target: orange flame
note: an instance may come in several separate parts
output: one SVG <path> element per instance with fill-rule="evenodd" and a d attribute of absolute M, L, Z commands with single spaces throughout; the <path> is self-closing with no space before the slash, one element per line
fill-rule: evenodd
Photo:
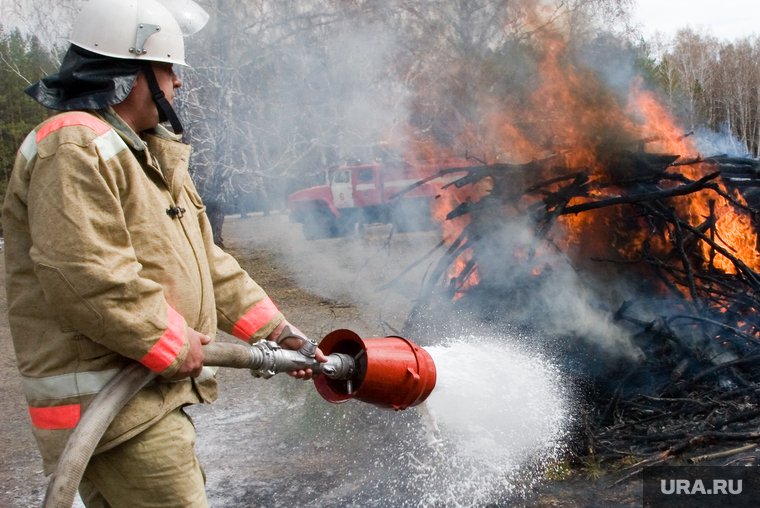
<path fill-rule="evenodd" d="M 713 215 L 716 219 L 714 235 L 714 241 L 754 270 L 760 269 L 760 254 L 757 249 L 758 243 L 757 234 L 751 224 L 751 218 L 747 213 L 738 210 L 724 197 L 708 190 L 672 200 L 681 215 L 687 216 L 691 226 L 698 227 L 712 216 L 710 203 L 713 202 Z M 693 142 L 682 134 L 682 130 L 676 127 L 670 114 L 659 102 L 655 95 L 640 88 L 642 81 L 640 77 L 631 88 L 631 102 L 644 117 L 643 134 L 648 134 L 652 140 L 653 149 L 661 153 L 677 154 L 689 158 L 694 158 L 699 155 Z M 714 256 L 713 266 L 727 274 L 736 274 L 737 270 L 733 263 L 726 257 L 719 253 L 707 242 L 701 240 L 700 245 L 704 261 L 704 267 L 709 269 L 710 258 Z M 678 168 L 683 175 L 693 180 L 697 180 L 716 170 L 712 164 L 697 164 Z M 746 203 L 739 193 L 735 192 L 732 199 L 746 206 Z M 718 181 L 719 187 L 726 195 L 730 194 L 722 182 Z"/>
<path fill-rule="evenodd" d="M 466 202 L 476 202 L 481 198 L 489 193 L 492 187 L 489 179 L 483 179 L 475 184 L 458 188 L 451 186 L 445 188 L 438 182 L 438 195 L 431 203 L 431 212 L 435 220 L 442 225 L 444 239 L 449 246 L 460 237 L 464 229 L 472 220 L 469 215 L 464 215 L 447 220 L 446 216 L 459 205 Z M 449 267 L 447 273 L 448 280 L 457 280 L 472 258 L 472 249 L 465 249 Z M 469 273 L 464 281 L 460 281 L 456 289 L 458 292 L 455 297 L 456 300 L 470 287 L 477 285 L 480 281 L 477 267 L 474 267 Z"/>
<path fill-rule="evenodd" d="M 415 139 L 413 158 L 421 155 L 441 157 L 464 152 L 463 148 L 482 154 L 491 162 L 524 163 L 553 156 L 557 161 L 554 167 L 565 167 L 569 173 L 584 170 L 593 179 L 607 181 L 617 164 L 610 157 L 625 151 L 645 150 L 652 153 L 677 155 L 684 159 L 696 159 L 699 155 L 694 140 L 687 136 L 657 94 L 644 88 L 643 78 L 637 78 L 631 83 L 626 107 L 589 71 L 577 68 L 567 56 L 566 44 L 555 34 L 542 39 L 544 57 L 537 67 L 541 82 L 525 102 L 508 97 L 486 97 L 482 99 L 480 123 L 468 125 L 452 146 L 442 149 L 431 142 Z M 636 259 L 646 240 L 653 253 L 663 255 L 674 249 L 670 231 L 666 230 L 660 235 L 652 235 L 651 226 L 642 218 L 628 218 L 623 207 L 610 207 L 603 210 L 561 216 L 551 234 L 551 240 L 565 251 L 574 246 L 585 254 L 619 255 L 626 259 Z M 713 239 L 714 243 L 729 252 L 752 269 L 760 270 L 757 235 L 746 212 L 712 190 L 703 191 L 668 200 L 681 218 Z M 431 204 L 434 217 L 443 225 L 445 240 L 450 243 L 457 239 L 471 220 L 467 215 L 451 220 L 444 220 L 448 213 L 463 202 L 476 202 L 491 191 L 491 182 L 457 188 L 439 189 L 439 197 Z M 703 268 L 734 274 L 738 271 L 732 262 L 701 238 L 698 243 Z M 714 164 L 703 164 L 669 166 L 668 172 L 678 173 L 691 180 L 697 180 L 715 171 Z M 609 185 L 591 196 L 574 197 L 567 205 L 620 195 L 621 189 Z M 458 279 L 473 254 L 467 249 L 452 266 L 448 274 L 449 280 Z M 544 181 L 559 175 L 548 173 L 548 166 L 540 174 L 522 175 L 521 185 Z M 477 283 L 480 275 L 476 269 L 458 289 L 463 290 Z M 716 183 L 724 194 L 739 203 L 745 204 L 738 192 L 731 194 L 717 178 Z M 712 219 L 715 223 L 711 230 L 704 225 Z"/>

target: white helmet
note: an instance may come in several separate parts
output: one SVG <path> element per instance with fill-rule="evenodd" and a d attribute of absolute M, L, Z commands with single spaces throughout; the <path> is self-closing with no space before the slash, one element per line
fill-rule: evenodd
<path fill-rule="evenodd" d="M 192 34 L 200 30 L 208 20 L 208 14 L 192 0 L 90 0 L 82 9 L 75 22 L 69 39 L 70 43 L 97 54 L 115 58 L 164 62 L 186 66 L 183 36 Z"/>

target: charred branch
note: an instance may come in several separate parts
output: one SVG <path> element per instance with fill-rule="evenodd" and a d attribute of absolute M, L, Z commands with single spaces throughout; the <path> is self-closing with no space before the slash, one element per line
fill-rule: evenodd
<path fill-rule="evenodd" d="M 605 199 L 568 207 L 564 210 L 563 214 L 575 214 L 587 211 L 625 204 L 632 204 L 649 202 L 681 196 L 687 195 L 705 189 L 717 190 L 717 186 L 709 182 L 720 176 L 720 172 L 716 172 L 702 178 L 698 181 L 671 189 Z"/>
<path fill-rule="evenodd" d="M 442 255 L 426 282 L 420 306 L 439 288 L 450 297 L 456 295 L 465 303 L 474 290 L 461 290 L 480 263 L 482 251 L 492 242 L 502 229 L 493 227 L 494 218 L 532 229 L 532 238 L 520 256 L 505 253 L 504 270 L 525 272 L 519 280 L 529 280 L 541 260 L 541 245 L 555 245 L 551 232 L 568 216 L 622 207 L 621 213 L 609 214 L 647 231 L 641 246 L 615 258 L 591 258 L 651 274 L 653 285 L 661 288 L 656 300 L 668 303 L 638 309 L 634 300 L 625 303 L 610 317 L 629 329 L 634 343 L 642 350 L 642 358 L 615 369 L 610 377 L 594 379 L 594 401 L 585 441 L 609 456 L 637 455 L 645 459 L 630 471 L 647 464 L 660 463 L 709 443 L 760 440 L 755 428 L 760 425 L 760 325 L 755 318 L 760 312 L 760 274 L 720 232 L 718 200 L 757 223 L 760 193 L 760 165 L 759 161 L 718 157 L 683 160 L 677 157 L 626 152 L 610 158 L 605 177 L 598 170 L 557 167 L 555 157 L 522 165 L 499 164 L 447 169 L 425 181 L 460 172 L 463 176 L 446 186 L 462 188 L 490 177 L 493 191 L 479 200 L 463 202 L 448 213 L 447 220 L 469 215 L 470 221 Z M 678 204 L 697 196 L 705 201 L 705 212 L 686 214 Z M 677 171 L 681 167 L 698 165 L 701 178 L 692 179 Z M 525 175 L 543 175 L 542 181 L 514 185 Z M 469 249 L 472 257 L 464 264 L 459 257 Z M 458 271 L 448 270 L 455 261 L 465 266 Z"/>

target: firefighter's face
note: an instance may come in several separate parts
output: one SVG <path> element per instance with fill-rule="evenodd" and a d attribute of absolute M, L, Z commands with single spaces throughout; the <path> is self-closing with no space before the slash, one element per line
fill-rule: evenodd
<path fill-rule="evenodd" d="M 119 115 L 136 133 L 157 126 L 159 122 L 159 115 L 156 105 L 153 101 L 145 75 L 140 71 L 131 91 L 123 102 L 113 107 Z M 172 63 L 153 62 L 152 66 L 159 86 L 164 93 L 169 103 L 173 103 L 175 89 L 182 87 L 182 80 L 175 74 Z"/>
<path fill-rule="evenodd" d="M 156 78 L 160 87 L 164 93 L 168 101 L 173 105 L 173 99 L 175 95 L 174 90 L 182 86 L 182 80 L 175 74 L 172 63 L 155 62 L 152 64 Z M 140 77 L 145 81 L 144 75 L 140 72 Z M 147 80 L 144 85 L 147 87 Z"/>

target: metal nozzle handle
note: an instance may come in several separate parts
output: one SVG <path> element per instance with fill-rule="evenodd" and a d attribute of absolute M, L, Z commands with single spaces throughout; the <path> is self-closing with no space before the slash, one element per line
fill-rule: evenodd
<path fill-rule="evenodd" d="M 243 344 L 221 343 L 214 343 L 204 346 L 204 365 L 237 368 L 246 368 L 251 370 L 252 374 L 259 377 L 268 378 L 280 372 L 285 372 L 310 369 L 316 374 L 323 374 L 333 379 L 350 379 L 356 370 L 355 360 L 348 355 L 337 353 L 328 356 L 328 362 L 319 362 L 314 356 L 306 356 L 302 352 L 283 349 L 274 342 L 261 341 L 249 346 Z"/>

